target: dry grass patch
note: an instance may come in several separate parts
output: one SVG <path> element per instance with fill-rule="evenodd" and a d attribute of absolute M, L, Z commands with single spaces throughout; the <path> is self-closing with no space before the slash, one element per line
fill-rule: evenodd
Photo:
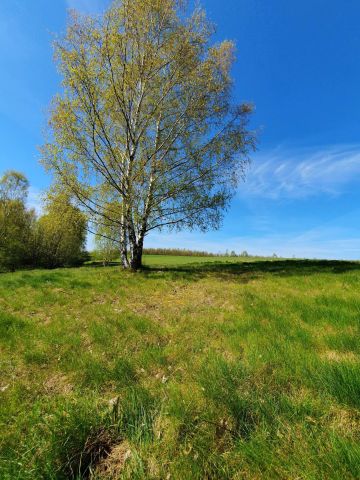
<path fill-rule="evenodd" d="M 334 350 L 325 350 L 327 351 L 321 353 L 320 356 L 321 359 L 326 360 L 332 362 L 359 362 L 359 356 L 355 354 L 356 353 L 350 351 L 346 352 L 341 352 Z"/>
<path fill-rule="evenodd" d="M 360 412 L 354 409 L 346 409 L 339 406 L 331 407 L 330 416 L 330 424 L 331 428 L 336 430 L 340 433 L 346 436 L 355 436 L 360 442 Z"/>
<path fill-rule="evenodd" d="M 110 450 L 106 457 L 101 459 L 98 464 L 94 469 L 94 473 L 89 477 L 91 478 L 111 480 L 118 480 L 120 477 L 124 469 L 126 463 L 130 458 L 132 454 L 130 444 L 126 441 L 125 441 L 113 446 Z"/>
<path fill-rule="evenodd" d="M 72 383 L 71 383 L 66 375 L 58 373 L 49 377 L 43 382 L 43 386 L 46 394 L 51 395 L 55 395 L 53 394 L 60 395 L 58 394 L 64 395 L 68 395 L 72 392 L 74 387 Z"/>

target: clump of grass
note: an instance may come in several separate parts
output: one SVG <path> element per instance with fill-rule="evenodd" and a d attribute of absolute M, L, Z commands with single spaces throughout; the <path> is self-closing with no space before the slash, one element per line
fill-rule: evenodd
<path fill-rule="evenodd" d="M 9 313 L 3 312 L 0 311 L 0 341 L 5 345 L 11 341 L 16 341 L 23 333 L 27 326 L 27 322 L 21 318 Z"/>
<path fill-rule="evenodd" d="M 334 335 L 327 335 L 326 342 L 329 348 L 333 348 L 342 352 L 346 352 L 349 351 L 358 354 L 360 353 L 360 331 L 356 328 L 353 333 L 342 332 L 338 332 Z"/>
<path fill-rule="evenodd" d="M 360 409 L 360 363 L 344 362 L 327 362 L 322 364 L 318 371 L 318 375 L 316 377 L 318 385 L 331 395 L 335 397 L 338 402 L 349 406 Z"/>
<path fill-rule="evenodd" d="M 118 398 L 114 406 L 114 421 L 121 436 L 138 444 L 151 441 L 153 440 L 154 433 L 153 429 L 154 421 L 159 411 L 159 402 L 152 397 L 147 390 L 140 388 L 132 388 L 126 390 L 125 394 Z"/>
<path fill-rule="evenodd" d="M 230 416 L 231 426 L 225 428 L 233 435 L 243 439 L 248 439 L 256 428 L 258 421 L 255 405 L 256 399 L 256 391 L 251 390 L 251 385 L 249 381 L 249 373 L 244 365 L 239 362 L 231 364 L 220 357 L 214 357 L 207 360 L 200 375 L 200 381 L 205 393 L 205 397 L 213 401 L 223 412 L 223 414 Z"/>

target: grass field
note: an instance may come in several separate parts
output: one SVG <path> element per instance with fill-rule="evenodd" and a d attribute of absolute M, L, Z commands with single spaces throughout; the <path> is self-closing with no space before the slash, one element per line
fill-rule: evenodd
<path fill-rule="evenodd" d="M 145 258 L 146 269 L 137 273 L 124 272 L 118 267 L 89 266 L 76 269 L 26 271 L 0 275 L 0 479 L 158 479 L 168 480 L 267 479 L 360 479 L 360 365 L 359 360 L 360 264 L 347 262 L 261 260 L 244 262 L 232 259 L 154 256 Z"/>

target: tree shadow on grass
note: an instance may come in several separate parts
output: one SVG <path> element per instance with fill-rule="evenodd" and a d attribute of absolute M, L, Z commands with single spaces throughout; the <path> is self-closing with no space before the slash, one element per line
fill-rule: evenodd
<path fill-rule="evenodd" d="M 231 261 L 219 261 L 195 263 L 179 266 L 143 266 L 142 273 L 149 277 L 159 277 L 159 274 L 163 273 L 172 280 L 177 280 L 181 279 L 190 281 L 212 276 L 224 280 L 238 280 L 244 283 L 267 274 L 283 277 L 296 276 L 307 276 L 327 273 L 340 274 L 352 271 L 360 270 L 360 263 L 349 261 L 327 260 L 274 260 L 242 261 Z"/>
<path fill-rule="evenodd" d="M 121 262 L 117 261 L 111 261 L 104 264 L 104 262 L 96 260 L 88 262 L 82 266 L 89 267 L 97 268 L 102 267 L 115 267 L 115 266 L 119 267 L 121 266 Z"/>

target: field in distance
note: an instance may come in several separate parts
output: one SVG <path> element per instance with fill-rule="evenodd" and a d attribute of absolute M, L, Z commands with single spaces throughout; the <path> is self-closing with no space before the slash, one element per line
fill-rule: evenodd
<path fill-rule="evenodd" d="M 162 267 L 173 266 L 187 265 L 197 263 L 221 263 L 251 262 L 259 260 L 272 260 L 265 257 L 248 257 L 214 256 L 194 256 L 172 255 L 145 255 L 143 262 L 144 266 L 158 266 Z"/>
<path fill-rule="evenodd" d="M 0 275 L 0 474 L 1 480 L 110 479 L 219 480 L 224 479 L 360 479 L 360 364 L 359 360 L 360 264 L 351 262 L 168 256 L 145 256 L 144 271 L 134 273 L 122 271 L 120 267 L 95 265 L 72 269 L 22 271 Z"/>

